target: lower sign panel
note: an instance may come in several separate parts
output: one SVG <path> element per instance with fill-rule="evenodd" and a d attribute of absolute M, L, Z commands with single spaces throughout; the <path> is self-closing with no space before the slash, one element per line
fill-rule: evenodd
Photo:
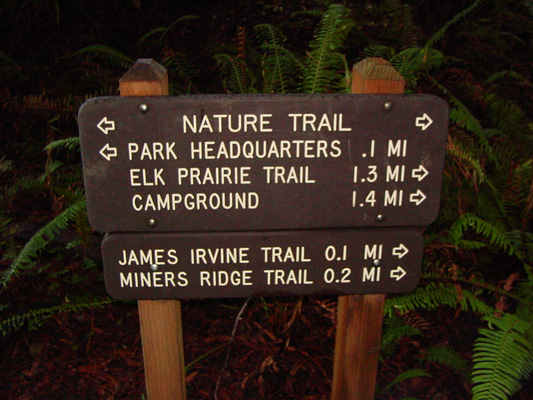
<path fill-rule="evenodd" d="M 112 297 L 120 299 L 158 299 L 213 298 L 323 294 L 357 294 L 406 292 L 415 288 L 419 281 L 422 252 L 422 234 L 416 230 L 327 230 L 210 233 L 107 234 L 102 246 L 107 291 Z"/>

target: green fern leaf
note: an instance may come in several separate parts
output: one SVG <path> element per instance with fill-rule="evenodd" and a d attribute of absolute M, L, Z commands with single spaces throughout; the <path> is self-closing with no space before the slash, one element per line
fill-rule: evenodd
<path fill-rule="evenodd" d="M 165 59 L 161 61 L 161 64 L 166 67 L 170 75 L 174 77 L 176 82 L 182 82 L 182 89 L 176 88 L 177 84 L 173 82 L 171 85 L 171 94 L 184 93 L 188 94 L 192 92 L 197 93 L 199 92 L 193 83 L 196 73 L 196 69 L 186 55 L 172 51 L 169 48 L 166 52 L 170 54 Z"/>
<path fill-rule="evenodd" d="M 218 54 L 214 56 L 215 60 L 225 77 L 223 80 L 224 86 L 228 93 L 244 94 L 248 94 L 256 92 L 254 85 L 254 80 L 245 62 L 241 58 L 226 54 Z"/>
<path fill-rule="evenodd" d="M 343 56 L 338 52 L 342 45 L 347 35 L 353 27 L 353 21 L 348 18 L 348 10 L 342 5 L 336 4 L 330 6 L 322 18 L 314 38 L 310 45 L 311 51 L 304 66 L 302 88 L 305 93 L 322 93 L 330 91 L 337 92 L 342 88 L 343 73 L 344 65 Z"/>
<path fill-rule="evenodd" d="M 458 165 L 465 178 L 472 180 L 474 184 L 478 185 L 485 181 L 486 178 L 485 173 L 478 158 L 471 151 L 464 149 L 462 145 L 455 140 L 451 138 L 447 147 L 447 156 Z"/>
<path fill-rule="evenodd" d="M 450 229 L 450 235 L 459 247 L 463 242 L 463 235 L 468 230 L 472 230 L 484 238 L 491 244 L 503 250 L 509 255 L 514 255 L 517 251 L 515 243 L 508 236 L 506 232 L 487 221 L 484 220 L 470 213 L 467 213 L 460 216 L 452 226 Z"/>
<path fill-rule="evenodd" d="M 46 151 L 49 151 L 58 149 L 75 150 L 79 150 L 80 146 L 80 142 L 79 137 L 69 137 L 71 138 L 62 139 L 54 141 L 48 144 L 45 148 Z"/>
<path fill-rule="evenodd" d="M 516 315 L 506 314 L 502 317 L 488 316 L 484 318 L 489 324 L 489 329 L 483 328 L 479 330 L 480 335 L 475 343 L 473 356 L 474 366 L 472 375 L 473 389 L 473 400 L 506 400 L 520 389 L 520 381 L 530 375 L 533 371 L 533 344 L 532 340 L 533 328 L 532 323 L 519 319 Z"/>
<path fill-rule="evenodd" d="M 404 337 L 411 337 L 417 335 L 421 335 L 421 331 L 414 327 L 405 324 L 400 318 L 393 314 L 390 318 L 385 318 L 383 332 L 381 338 L 380 357 L 385 358 L 393 351 L 397 343 Z"/>
<path fill-rule="evenodd" d="M 34 259 L 38 257 L 39 252 L 43 250 L 47 244 L 51 242 L 54 238 L 61 230 L 66 228 L 70 222 L 74 220 L 81 214 L 86 212 L 86 207 L 85 200 L 81 200 L 66 209 L 41 229 L 28 241 L 9 267 L 0 275 L 0 286 L 5 288 L 10 280 L 14 277 L 19 275 L 21 271 L 30 268 Z"/>
<path fill-rule="evenodd" d="M 466 359 L 460 354 L 452 348 L 445 346 L 435 346 L 427 349 L 425 360 L 428 362 L 432 362 L 448 366 L 449 367 L 456 372 L 467 382 L 471 382 L 471 369 Z"/>
<path fill-rule="evenodd" d="M 120 51 L 116 49 L 109 46 L 103 45 L 91 45 L 77 51 L 74 55 L 80 55 L 87 54 L 99 56 L 103 56 L 113 64 L 121 68 L 126 69 L 130 67 L 134 64 L 134 60 L 129 57 Z"/>
<path fill-rule="evenodd" d="M 78 312 L 85 309 L 100 308 L 117 301 L 109 298 L 107 298 L 100 300 L 96 300 L 80 303 L 66 303 L 56 306 L 45 308 L 31 310 L 21 315 L 14 315 L 10 317 L 2 319 L 0 322 L 0 333 L 4 336 L 13 331 L 16 331 L 20 329 L 24 326 L 28 326 L 30 328 L 38 326 L 37 327 L 53 315 L 65 312 Z"/>
<path fill-rule="evenodd" d="M 415 291 L 408 293 L 392 297 L 387 297 L 384 309 L 385 314 L 389 316 L 394 312 L 404 313 L 410 310 L 418 309 L 435 310 L 443 306 L 448 306 L 454 308 L 460 308 L 465 311 L 472 311 L 479 314 L 486 315 L 493 313 L 494 309 L 487 304 L 470 291 L 466 290 L 459 292 L 453 284 L 445 283 L 431 283 L 426 286 L 417 288 Z"/>
<path fill-rule="evenodd" d="M 393 59 L 396 53 L 394 48 L 388 46 L 380 45 L 370 45 L 364 49 L 363 54 L 365 58 L 378 57 L 385 58 L 383 59 L 389 60 Z"/>
<path fill-rule="evenodd" d="M 441 40 L 450 27 L 458 23 L 463 20 L 478 7 L 485 1 L 483 0 L 476 0 L 471 6 L 455 15 L 452 19 L 448 21 L 445 25 L 432 35 L 432 37 L 426 42 L 425 47 L 430 49 L 437 42 Z"/>
<path fill-rule="evenodd" d="M 390 62 L 399 73 L 413 86 L 415 85 L 420 75 L 424 72 L 440 67 L 445 61 L 443 53 L 437 50 L 429 48 L 410 48 L 401 52 L 393 57 Z"/>
<path fill-rule="evenodd" d="M 140 38 L 138 42 L 142 42 L 154 35 L 161 33 L 161 34 L 157 40 L 157 42 L 162 42 L 163 38 L 171 31 L 174 26 L 183 21 L 191 20 L 199 18 L 195 15 L 184 15 L 173 21 L 172 23 L 165 27 L 159 27 L 152 30 L 147 33 Z"/>
<path fill-rule="evenodd" d="M 289 93 L 295 90 L 295 80 L 300 74 L 301 64 L 290 51 L 282 46 L 286 40 L 285 36 L 276 28 L 269 24 L 261 24 L 254 27 L 255 33 L 257 38 L 261 43 L 260 47 L 263 51 L 262 61 L 263 81 L 264 79 L 263 90 L 264 93 Z"/>
<path fill-rule="evenodd" d="M 397 376 L 388 384 L 380 391 L 381 393 L 385 392 L 389 390 L 394 386 L 406 380 L 415 378 L 420 377 L 431 377 L 431 375 L 427 372 L 423 370 L 419 369 L 411 369 L 401 373 Z"/>

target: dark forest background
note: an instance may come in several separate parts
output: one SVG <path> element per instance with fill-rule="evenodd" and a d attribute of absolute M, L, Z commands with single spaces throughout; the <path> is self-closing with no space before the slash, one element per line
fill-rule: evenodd
<path fill-rule="evenodd" d="M 86 98 L 118 94 L 118 80 L 138 58 L 153 58 L 168 68 L 171 94 L 237 93 L 348 92 L 351 65 L 369 56 L 386 58 L 407 80 L 406 92 L 437 94 L 450 104 L 450 123 L 441 211 L 438 220 L 426 229 L 421 285 L 411 293 L 387 296 L 376 398 L 409 400 L 526 399 L 533 398 L 533 236 L 530 229 L 533 204 L 532 99 L 533 5 L 531 1 L 482 0 L 448 1 L 346 1 L 341 5 L 326 1 L 121 1 L 3 0 L 0 6 L 0 397 L 7 399 L 138 399 L 145 397 L 142 355 L 136 302 L 113 301 L 105 294 L 99 248 L 101 233 L 91 231 L 86 216 L 76 120 L 78 108 Z M 336 297 L 310 296 L 302 297 L 182 301 L 188 397 L 192 399 L 327 399 L 330 393 L 336 316 Z"/>

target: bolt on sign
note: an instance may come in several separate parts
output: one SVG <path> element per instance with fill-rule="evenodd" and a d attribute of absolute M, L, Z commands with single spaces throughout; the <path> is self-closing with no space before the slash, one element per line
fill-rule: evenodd
<path fill-rule="evenodd" d="M 411 290 L 418 284 L 422 254 L 422 235 L 417 229 L 395 230 L 371 229 L 339 229 L 333 230 L 189 233 L 116 233 L 107 235 L 102 246 L 107 291 L 111 296 L 121 299 L 163 299 L 240 297 L 276 295 L 396 293 Z"/>
<path fill-rule="evenodd" d="M 208 232 L 301 229 L 427 226 L 438 215 L 447 133 L 448 107 L 441 99 L 428 95 L 337 95 L 202 96 L 156 97 L 107 97 L 88 100 L 79 111 L 80 138 L 89 220 L 94 229 L 105 232 Z"/>

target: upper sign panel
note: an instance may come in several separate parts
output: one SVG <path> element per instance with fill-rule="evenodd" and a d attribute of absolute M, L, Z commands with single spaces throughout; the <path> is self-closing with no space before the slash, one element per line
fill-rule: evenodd
<path fill-rule="evenodd" d="M 84 176 L 90 222 L 95 229 L 106 232 L 131 231 L 213 231 L 395 226 L 426 226 L 438 215 L 447 133 L 448 107 L 438 97 L 422 95 L 273 95 L 268 96 L 202 96 L 125 98 L 119 97 L 97 98 L 87 101 L 80 110 L 79 120 Z"/>

